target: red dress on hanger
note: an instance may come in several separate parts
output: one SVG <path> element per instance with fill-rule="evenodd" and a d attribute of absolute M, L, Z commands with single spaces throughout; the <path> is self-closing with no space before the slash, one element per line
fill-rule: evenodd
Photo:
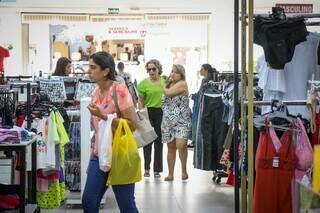
<path fill-rule="evenodd" d="M 3 85 L 4 83 L 4 60 L 5 58 L 10 56 L 8 49 L 5 48 L 0 45 L 0 85 Z"/>
<path fill-rule="evenodd" d="M 259 143 L 256 155 L 255 167 L 256 171 L 256 175 L 254 195 L 254 213 L 292 213 L 292 197 L 291 186 L 294 175 L 297 159 L 292 142 L 292 137 L 293 133 L 291 129 L 284 132 L 280 140 L 281 146 L 277 152 L 272 141 L 268 126 L 265 130 L 261 131 L 260 136 Z"/>

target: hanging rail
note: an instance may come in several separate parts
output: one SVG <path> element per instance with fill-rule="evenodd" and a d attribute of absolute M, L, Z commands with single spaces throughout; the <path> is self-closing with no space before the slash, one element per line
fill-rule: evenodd
<path fill-rule="evenodd" d="M 307 105 L 307 100 L 290 100 L 292 101 L 286 100 L 276 100 L 279 104 L 292 105 Z M 275 100 L 271 101 L 255 101 L 252 103 L 256 106 L 265 106 L 272 105 L 272 102 L 273 104 Z M 248 101 L 245 101 L 244 104 L 248 104 Z"/>
<path fill-rule="evenodd" d="M 320 13 L 313 13 L 311 14 L 286 14 L 286 17 L 289 18 L 303 18 L 307 19 L 316 18 L 320 18 Z M 260 16 L 261 17 L 268 17 L 272 14 L 271 13 L 269 14 L 254 14 L 254 17 Z"/>

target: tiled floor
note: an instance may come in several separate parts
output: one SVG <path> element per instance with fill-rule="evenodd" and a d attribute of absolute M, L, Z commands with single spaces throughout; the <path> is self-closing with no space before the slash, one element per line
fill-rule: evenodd
<path fill-rule="evenodd" d="M 216 185 L 211 182 L 212 173 L 195 169 L 193 168 L 192 164 L 193 152 L 189 150 L 189 167 L 189 180 L 184 182 L 180 181 L 180 161 L 177 159 L 175 175 L 175 180 L 172 182 L 166 182 L 163 180 L 167 170 L 166 161 L 166 149 L 164 149 L 164 163 L 165 171 L 160 179 L 154 179 L 153 176 L 147 178 L 136 184 L 136 202 L 140 213 L 220 213 L 230 213 L 234 212 L 233 207 L 233 188 L 224 184 L 226 179 L 223 179 L 221 185 Z M 119 213 L 115 199 L 112 190 L 108 190 L 106 202 L 100 212 L 115 213 Z M 64 205 L 60 209 L 50 210 L 42 210 L 43 213 L 82 212 L 82 209 L 78 208 L 68 208 Z"/>

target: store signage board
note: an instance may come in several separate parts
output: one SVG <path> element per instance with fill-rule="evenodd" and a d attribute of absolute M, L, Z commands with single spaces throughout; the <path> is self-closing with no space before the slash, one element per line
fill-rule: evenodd
<path fill-rule="evenodd" d="M 119 8 L 108 8 L 108 14 L 114 14 L 112 15 L 116 14 L 119 14 Z"/>
<path fill-rule="evenodd" d="M 110 37 L 114 38 L 116 37 L 120 39 L 125 39 L 126 37 L 132 39 L 144 39 L 144 38 L 146 35 L 146 30 L 141 26 L 134 26 L 136 27 L 130 26 L 111 26 L 107 28 L 107 32 Z"/>
<path fill-rule="evenodd" d="M 277 3 L 276 6 L 284 9 L 285 13 L 313 13 L 313 4 L 283 4 Z"/>

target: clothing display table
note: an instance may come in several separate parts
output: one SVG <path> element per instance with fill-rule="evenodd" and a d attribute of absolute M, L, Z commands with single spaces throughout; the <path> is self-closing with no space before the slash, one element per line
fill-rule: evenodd
<path fill-rule="evenodd" d="M 34 139 L 17 144 L 5 143 L 1 143 L 0 146 L 0 151 L 15 151 L 20 154 L 21 163 L 20 170 L 20 191 L 19 195 L 20 199 L 20 213 L 31 212 L 39 212 L 39 209 L 36 204 L 36 161 L 37 163 L 36 154 L 36 140 L 34 137 Z M 31 145 L 31 154 L 32 167 L 31 174 L 31 179 L 29 175 L 28 182 L 28 202 L 26 205 L 25 199 L 26 177 L 26 157 L 27 147 Z"/>

